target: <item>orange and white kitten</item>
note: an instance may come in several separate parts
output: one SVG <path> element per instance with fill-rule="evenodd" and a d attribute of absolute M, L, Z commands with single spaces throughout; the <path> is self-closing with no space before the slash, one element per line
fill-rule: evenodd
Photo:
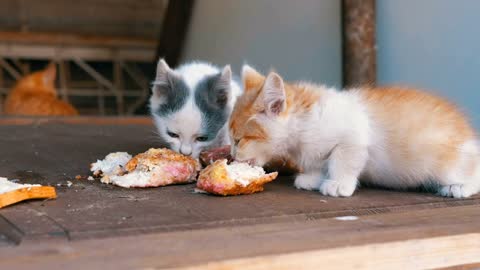
<path fill-rule="evenodd" d="M 233 142 L 232 153 L 239 160 L 254 160 L 256 164 L 262 166 L 270 160 L 280 158 L 291 160 L 301 167 L 302 173 L 295 178 L 295 186 L 300 189 L 319 190 L 323 195 L 338 196 L 351 196 L 360 181 L 391 188 L 403 189 L 422 186 L 438 186 L 438 195 L 459 198 L 468 197 L 480 191 L 480 154 L 474 131 L 465 118 L 453 105 L 437 97 L 417 90 L 400 88 L 356 89 L 341 92 L 324 86 L 305 83 L 286 83 L 278 74 L 271 72 L 266 78 L 250 67 L 244 65 L 243 72 L 244 94 L 237 101 L 229 123 L 230 133 Z"/>
<path fill-rule="evenodd" d="M 18 81 L 12 89 L 6 99 L 5 104 L 4 112 L 8 115 L 41 116 L 69 116 L 78 115 L 77 111 L 73 106 L 68 103 L 58 99 L 55 87 L 56 71 L 56 67 L 54 63 L 50 64 L 44 69 L 25 76 Z"/>

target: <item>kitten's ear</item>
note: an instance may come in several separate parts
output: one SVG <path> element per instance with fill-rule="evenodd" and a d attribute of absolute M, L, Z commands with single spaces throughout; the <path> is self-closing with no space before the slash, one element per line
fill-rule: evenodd
<path fill-rule="evenodd" d="M 271 72 L 267 77 L 262 91 L 263 95 L 264 108 L 266 113 L 271 116 L 276 116 L 283 112 L 286 108 L 286 96 L 284 84 L 283 80 L 277 73 Z"/>
<path fill-rule="evenodd" d="M 170 84 L 171 79 L 170 76 L 172 76 L 172 71 L 164 59 L 160 59 L 157 65 L 156 76 L 154 83 L 153 81 L 153 86 L 152 91 L 154 96 L 158 98 L 162 98 L 170 88 L 171 82 Z"/>
<path fill-rule="evenodd" d="M 55 62 L 52 62 L 44 69 L 43 74 L 43 80 L 45 84 L 50 85 L 55 84 L 57 68 Z"/>
<path fill-rule="evenodd" d="M 261 74 L 251 67 L 247 65 L 243 65 L 242 72 L 242 79 L 244 87 L 245 92 L 252 90 L 258 90 L 262 85 L 264 83 L 265 77 Z"/>
<path fill-rule="evenodd" d="M 160 83 L 161 82 L 166 83 L 164 82 L 168 82 L 168 78 L 170 73 L 172 72 L 170 68 L 163 58 L 161 59 L 160 59 L 157 65 L 156 76 L 155 81 Z"/>
<path fill-rule="evenodd" d="M 230 98 L 231 93 L 231 87 L 232 73 L 230 65 L 226 65 L 223 69 L 220 74 L 216 78 L 214 84 L 211 90 L 213 95 L 211 97 L 214 103 L 221 108 L 225 107 L 228 102 Z"/>

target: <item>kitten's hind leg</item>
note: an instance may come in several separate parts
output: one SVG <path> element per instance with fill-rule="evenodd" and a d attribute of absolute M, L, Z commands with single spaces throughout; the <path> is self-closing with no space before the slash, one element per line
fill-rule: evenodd
<path fill-rule="evenodd" d="M 323 195 L 347 197 L 351 196 L 357 187 L 358 182 L 358 178 L 364 167 L 368 158 L 368 152 L 366 146 L 346 145 L 337 145 L 334 149 L 329 160 L 328 170 L 330 179 L 322 182 L 320 186 L 320 191 Z"/>
<path fill-rule="evenodd" d="M 457 198 L 466 198 L 480 192 L 480 162 L 479 162 L 477 146 L 470 142 L 466 142 L 459 151 L 459 157 L 455 165 L 439 177 L 440 187 L 438 191 L 438 195 Z"/>
<path fill-rule="evenodd" d="M 317 172 L 315 173 L 304 173 L 297 175 L 295 180 L 294 185 L 297 189 L 312 190 L 319 190 L 320 185 L 324 178 L 322 174 L 323 173 Z"/>
<path fill-rule="evenodd" d="M 460 171 L 453 171 L 447 174 L 447 175 L 440 179 L 440 186 L 438 191 L 438 195 L 446 197 L 461 198 L 466 198 L 480 192 L 480 165 L 476 165 L 473 173 L 469 173 L 464 170 Z M 460 168 L 455 169 L 459 170 Z"/>

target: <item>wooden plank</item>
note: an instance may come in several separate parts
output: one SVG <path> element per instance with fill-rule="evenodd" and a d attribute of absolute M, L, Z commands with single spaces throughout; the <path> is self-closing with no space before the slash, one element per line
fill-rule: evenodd
<path fill-rule="evenodd" d="M 441 197 L 419 192 L 402 192 L 361 188 L 350 198 L 329 198 L 314 192 L 295 190 L 292 177 L 282 177 L 267 186 L 265 192 L 253 195 L 224 198 L 192 193 L 194 185 L 183 185 L 146 189 L 124 189 L 86 180 L 75 180 L 76 175 L 87 176 L 89 163 L 113 151 L 142 152 L 151 147 L 159 147 L 150 118 L 78 117 L 74 118 L 0 118 L 8 125 L 0 125 L 0 175 L 27 183 L 56 185 L 58 197 L 55 201 L 30 201 L 3 209 L 1 214 L 24 233 L 21 244 L 16 249 L 0 249 L 0 269 L 52 268 L 53 264 L 85 268 L 97 268 L 105 266 L 105 262 L 116 262 L 107 266 L 117 269 L 126 269 L 197 266 L 201 267 L 222 266 L 225 261 L 234 266 L 243 266 L 246 258 L 252 258 L 251 267 L 290 260 L 294 263 L 302 261 L 327 268 L 330 257 L 338 261 L 344 252 L 356 252 L 351 247 L 356 247 L 362 256 L 342 263 L 355 263 L 357 259 L 374 258 L 375 251 L 388 248 L 391 244 L 397 248 L 389 258 L 375 262 L 357 261 L 362 266 L 385 266 L 399 262 L 401 254 L 413 258 L 421 265 L 429 265 L 434 261 L 440 262 L 435 267 L 446 267 L 456 264 L 476 263 L 469 256 L 478 247 L 469 245 L 468 238 L 480 244 L 476 236 L 480 231 L 480 196 L 461 200 Z M 356 216 L 351 220 L 336 219 L 343 216 Z M 433 257 L 428 257 L 424 249 L 429 249 Z M 420 241 L 413 245 L 406 240 Z M 450 260 L 440 260 L 442 255 Z M 460 237 L 453 240 L 444 237 Z M 452 248 L 454 240 L 458 246 Z M 292 258 L 288 254 L 299 256 Z"/>
<path fill-rule="evenodd" d="M 66 102 L 69 102 L 68 87 L 68 83 L 67 83 L 69 75 L 69 67 L 68 62 L 60 60 L 61 61 L 57 61 L 58 67 L 58 75 L 60 83 L 60 85 L 61 99 Z"/>
<path fill-rule="evenodd" d="M 467 264 L 454 266 L 438 268 L 435 270 L 476 270 L 480 269 L 480 263 L 474 263 L 470 264 Z"/>
<path fill-rule="evenodd" d="M 98 268 L 104 266 L 113 269 L 157 269 L 161 268 L 188 269 L 349 269 L 418 269 L 446 267 L 480 262 L 480 244 L 480 213 L 478 206 L 466 206 L 449 208 L 422 210 L 403 213 L 373 214 L 349 221 L 334 219 L 325 219 L 305 222 L 277 223 L 237 227 L 227 227 L 211 229 L 204 229 L 200 227 L 195 230 L 102 239 L 93 239 L 66 243 L 28 242 L 15 249 L 0 249 L 0 264 L 3 268 L 30 269 L 34 266 L 47 269 L 59 265 L 69 265 L 70 269 Z"/>
<path fill-rule="evenodd" d="M 375 0 L 342 0 L 342 6 L 343 40 L 343 79 L 345 87 L 352 87 L 366 85 L 374 85 L 376 82 L 376 57 L 375 14 Z"/>
<path fill-rule="evenodd" d="M 350 199 L 324 197 L 317 192 L 300 191 L 294 188 L 292 177 L 281 177 L 265 187 L 266 191 L 255 195 L 221 198 L 198 194 L 192 194 L 194 185 L 183 185 L 146 189 L 125 189 L 85 180 L 89 173 L 89 164 L 111 152 L 126 151 L 135 154 L 146 151 L 149 147 L 160 147 L 161 143 L 149 118 L 79 118 L 39 118 L 31 121 L 29 125 L 0 125 L 0 148 L 2 152 L 0 159 L 0 175 L 12 179 L 21 179 L 22 182 L 56 186 L 58 197 L 55 201 L 50 201 L 47 207 L 40 209 L 49 217 L 56 221 L 68 231 L 70 238 L 75 240 L 96 237 L 189 230 L 200 227 L 205 228 L 230 227 L 283 222 L 303 222 L 345 215 L 362 216 L 381 213 L 406 212 L 423 209 L 431 209 L 480 204 L 480 197 L 460 200 L 439 197 L 432 194 L 416 192 L 402 192 L 361 188 Z M 16 208 L 21 205 L 14 206 L 12 211 L 18 211 L 18 215 L 28 215 L 23 208 Z M 40 210 L 39 202 L 26 202 L 26 205 Z M 75 180 L 76 175 L 84 176 L 83 180 Z M 71 187 L 66 185 L 67 181 L 72 181 Z"/>
<path fill-rule="evenodd" d="M 379 244 L 369 244 L 361 246 L 349 247 L 327 250 L 308 251 L 304 252 L 239 259 L 207 264 L 175 269 L 194 270 L 204 270 L 238 269 L 245 270 L 276 269 L 280 270 L 295 269 L 317 269 L 321 268 L 336 269 L 392 269 L 430 269 L 439 267 L 476 262 L 480 262 L 480 233 L 455 236 L 449 236 L 416 240 L 399 241 Z"/>
<path fill-rule="evenodd" d="M 97 89 L 85 88 L 76 88 L 74 89 L 69 89 L 68 93 L 70 97 L 71 96 L 87 97 L 96 96 L 98 95 L 98 87 Z M 139 97 L 143 101 L 142 104 L 148 99 L 148 92 L 143 91 L 140 89 L 125 89 L 123 92 L 124 97 Z M 110 91 L 104 91 L 102 96 L 109 97 L 115 97 L 115 94 Z M 0 94 L 5 94 L 5 95 L 9 93 L 10 89 L 1 89 L 0 87 Z"/>
<path fill-rule="evenodd" d="M 12 126 L 23 125 L 36 125 L 34 126 L 49 124 L 61 124 L 84 125 L 94 125 L 92 126 L 101 125 L 143 125 L 150 126 L 152 125 L 152 121 L 150 117 L 143 117 L 141 116 L 133 117 L 85 117 L 79 116 L 79 117 L 54 118 L 42 117 L 8 117 L 0 118 L 0 125 Z"/>
<path fill-rule="evenodd" d="M 115 87 L 113 83 L 103 75 L 97 71 L 90 65 L 83 60 L 79 58 L 75 57 L 72 61 L 79 66 L 84 71 L 89 75 L 98 83 L 105 87 L 113 92 L 115 92 Z"/>
<path fill-rule="evenodd" d="M 21 78 L 21 74 L 11 65 L 5 59 L 1 58 L 0 59 L 0 68 L 2 68 L 6 70 L 13 78 L 17 80 Z"/>
<path fill-rule="evenodd" d="M 14 244 L 18 245 L 20 243 L 24 233 L 17 227 L 7 219 L 4 216 L 0 215 L 0 246 L 1 246 L 5 244 Z"/>
<path fill-rule="evenodd" d="M 101 35 L 119 35 L 152 38 L 156 37 L 161 28 L 163 15 L 164 15 L 167 1 L 163 0 L 135 1 L 137 0 L 87 0 L 81 1 L 47 0 L 38 1 L 36 0 L 2 0 L 0 3 L 0 23 L 2 29 L 41 32 L 83 33 Z"/>
<path fill-rule="evenodd" d="M 115 59 L 119 59 L 127 61 L 147 62 L 151 62 L 155 54 L 154 50 L 138 48 L 128 48 L 115 50 L 110 48 L 102 47 L 58 47 L 47 45 L 5 44 L 0 44 L 0 57 L 28 58 L 34 60 L 58 59 L 59 60 L 71 60 L 75 58 L 79 58 L 88 61 L 112 61 Z"/>
<path fill-rule="evenodd" d="M 188 30 L 195 1 L 193 0 L 184 0 L 182 1 L 169 1 L 167 10 L 161 32 L 157 49 L 156 59 L 152 59 L 152 61 L 156 61 L 160 58 L 164 58 L 170 66 L 174 67 L 178 65 L 184 44 L 184 41 Z"/>
<path fill-rule="evenodd" d="M 122 61 L 122 67 L 124 70 L 142 90 L 140 96 L 137 101 L 130 105 L 127 110 L 127 115 L 134 115 L 135 111 L 145 104 L 148 98 L 150 93 L 149 80 L 138 67 L 138 66 L 134 64 L 130 65 Z"/>
<path fill-rule="evenodd" d="M 113 62 L 113 82 L 114 86 L 113 91 L 115 93 L 116 99 L 117 111 L 117 115 L 124 115 L 125 113 L 125 105 L 123 92 L 124 86 L 124 82 L 122 66 L 121 61 L 118 60 Z"/>
<path fill-rule="evenodd" d="M 54 201 L 42 201 L 35 203 L 40 207 L 36 208 L 31 207 L 28 203 L 22 203 L 18 204 L 13 207 L 2 208 L 2 216 L 20 232 L 10 232 L 6 231 L 13 243 L 18 245 L 32 240 L 41 241 L 48 239 L 58 241 L 68 241 L 69 237 L 68 231 L 60 224 L 49 216 L 42 210 Z"/>
<path fill-rule="evenodd" d="M 45 45 L 68 46 L 104 47 L 115 48 L 135 48 L 154 49 L 158 41 L 151 39 L 123 36 L 105 36 L 81 34 L 61 33 L 35 32 L 24 32 L 4 31 L 0 31 L 0 43 L 15 44 L 34 44 Z"/>
<path fill-rule="evenodd" d="M 100 85 L 98 85 L 97 96 L 98 114 L 102 116 L 105 116 L 105 92 L 102 86 Z"/>

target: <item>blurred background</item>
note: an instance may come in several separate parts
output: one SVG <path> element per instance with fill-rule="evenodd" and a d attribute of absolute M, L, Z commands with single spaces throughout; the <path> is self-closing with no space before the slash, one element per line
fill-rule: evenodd
<path fill-rule="evenodd" d="M 158 57 L 165 57 L 171 66 L 195 59 L 205 60 L 218 65 L 231 64 L 238 76 L 242 63 L 248 63 L 263 71 L 275 69 L 289 80 L 308 80 L 338 87 L 368 84 L 397 84 L 423 88 L 447 97 L 458 104 L 468 115 L 478 129 L 480 125 L 480 59 L 479 55 L 480 37 L 477 25 L 480 2 L 475 0 L 402 0 L 241 0 L 186 0 L 182 1 L 152 0 L 86 0 L 82 1 L 50 0 L 2 0 L 0 6 L 0 102 L 4 100 L 15 82 L 30 72 L 44 68 L 46 64 L 53 61 L 57 66 L 57 91 L 60 99 L 71 103 L 83 115 L 128 115 L 149 113 L 146 104 L 149 93 L 149 83 L 153 80 Z"/>

